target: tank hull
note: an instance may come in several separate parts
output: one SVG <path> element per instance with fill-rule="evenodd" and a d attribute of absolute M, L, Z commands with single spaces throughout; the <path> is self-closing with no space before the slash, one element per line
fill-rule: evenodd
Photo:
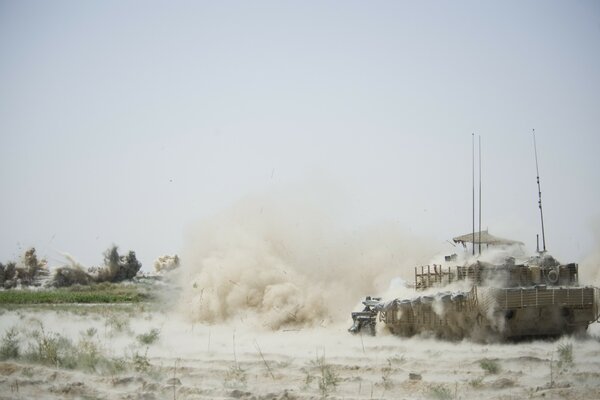
<path fill-rule="evenodd" d="M 598 319 L 599 289 L 592 287 L 555 287 L 549 288 L 544 286 L 517 288 L 474 287 L 457 298 L 445 299 L 443 295 L 434 296 L 431 302 L 401 300 L 397 299 L 381 307 L 379 318 L 392 333 L 402 336 L 411 336 L 417 334 L 428 334 L 447 339 L 461 339 L 465 337 L 478 337 L 482 335 L 512 340 L 534 337 L 551 337 L 584 332 L 590 324 Z"/>
<path fill-rule="evenodd" d="M 383 323 L 388 330 L 397 335 L 408 336 L 419 334 L 428 334 L 447 339 L 461 339 L 466 337 L 487 339 L 492 338 L 514 340 L 533 337 L 553 337 L 584 332 L 591 323 L 599 319 L 600 288 L 578 285 L 578 264 L 561 265 L 553 257 L 545 255 L 533 259 L 525 264 L 516 264 L 511 257 L 503 264 L 498 265 L 477 261 L 468 265 L 452 267 L 431 266 L 415 268 L 415 290 L 429 293 L 409 299 L 396 299 L 383 303 L 374 302 L 370 297 L 365 303 L 366 307 L 361 313 L 353 313 L 354 324 L 350 331 L 357 334 L 363 327 L 372 334 L 377 320 Z M 470 287 L 468 291 L 441 291 L 453 287 Z"/>
<path fill-rule="evenodd" d="M 598 307 L 599 289 L 592 287 L 548 287 L 543 285 L 534 287 L 522 288 L 480 288 L 479 292 L 482 315 L 492 316 L 491 319 L 500 323 L 490 324 L 490 327 L 497 327 L 503 337 L 513 339 L 531 337 L 556 336 L 585 332 L 589 324 L 598 319 Z"/>

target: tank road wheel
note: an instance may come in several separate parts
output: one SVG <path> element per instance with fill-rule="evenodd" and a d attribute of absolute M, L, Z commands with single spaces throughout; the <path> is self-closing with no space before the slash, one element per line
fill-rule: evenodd
<path fill-rule="evenodd" d="M 558 283 L 559 277 L 559 272 L 555 269 L 551 269 L 547 274 L 547 281 L 552 284 L 554 284 Z"/>
<path fill-rule="evenodd" d="M 566 322 L 570 325 L 573 324 L 574 320 L 574 316 L 573 311 L 572 309 L 565 307 L 564 306 L 561 310 L 561 315 Z"/>

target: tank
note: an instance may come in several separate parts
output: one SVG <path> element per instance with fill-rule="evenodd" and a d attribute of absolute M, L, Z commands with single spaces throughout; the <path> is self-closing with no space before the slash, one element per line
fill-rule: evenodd
<path fill-rule="evenodd" d="M 362 311 L 352 313 L 353 324 L 349 332 L 375 334 L 376 323 L 382 323 L 391 333 L 402 336 L 427 334 L 446 339 L 461 339 L 466 337 L 477 339 L 519 340 L 524 338 L 557 337 L 566 334 L 577 334 L 585 332 L 590 324 L 598 320 L 600 299 L 599 288 L 579 285 L 578 265 L 574 263 L 562 264 L 543 251 L 519 263 L 512 257 L 506 257 L 502 263 L 492 263 L 474 259 L 461 265 L 452 265 L 457 255 L 447 256 L 445 264 L 416 267 L 414 284 L 415 294 L 412 298 L 398 298 L 386 301 L 379 298 L 367 297 Z M 494 237 L 486 232 L 455 237 L 454 241 L 464 244 L 476 236 L 476 243 L 488 247 L 518 245 L 519 242 Z"/>

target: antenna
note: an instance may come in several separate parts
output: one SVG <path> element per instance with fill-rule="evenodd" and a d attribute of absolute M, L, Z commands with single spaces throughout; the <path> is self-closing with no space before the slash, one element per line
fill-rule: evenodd
<path fill-rule="evenodd" d="M 474 168 L 475 170 L 474 149 L 474 133 L 472 133 L 472 254 L 475 255 L 475 175 Z"/>
<path fill-rule="evenodd" d="M 479 164 L 479 216 L 479 224 L 478 245 L 478 251 L 480 255 L 481 253 L 481 192 L 482 194 L 481 185 L 481 137 L 482 136 L 478 135 L 479 143 L 479 158 L 478 156 Z"/>
<path fill-rule="evenodd" d="M 538 252 L 541 253 L 545 253 L 546 251 L 545 235 L 544 228 L 543 212 L 542 208 L 541 191 L 539 173 L 537 153 L 537 150 L 535 134 L 535 129 L 533 129 L 533 136 L 534 148 L 536 167 L 537 180 L 538 192 L 539 199 L 538 200 L 538 204 L 540 212 L 541 221 L 542 239 L 543 250 L 540 252 L 538 247 Z"/>

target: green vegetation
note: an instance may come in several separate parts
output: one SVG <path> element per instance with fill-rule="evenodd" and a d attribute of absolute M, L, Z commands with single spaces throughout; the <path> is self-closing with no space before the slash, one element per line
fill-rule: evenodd
<path fill-rule="evenodd" d="M 238 362 L 234 362 L 234 364 L 227 370 L 225 374 L 224 383 L 225 387 L 234 388 L 240 388 L 246 385 L 247 378 L 247 374 L 245 370 L 241 368 Z"/>
<path fill-rule="evenodd" d="M 151 345 L 158 341 L 160 333 L 160 329 L 153 328 L 148 332 L 136 336 L 137 343 L 145 347 L 145 351 L 142 353 L 136 350 L 132 356 L 132 363 L 135 370 L 139 372 L 150 373 L 154 370 L 152 365 L 148 357 L 148 352 Z M 121 320 L 126 323 L 120 327 L 122 331 L 129 330 L 128 320 Z M 107 319 L 107 323 L 110 320 L 115 320 L 115 317 L 111 319 Z"/>
<path fill-rule="evenodd" d="M 128 316 L 120 314 L 114 313 L 109 312 L 106 316 L 105 324 L 105 328 L 108 329 L 107 333 L 109 336 L 113 336 L 119 333 L 127 332 L 131 332 L 129 320 Z"/>
<path fill-rule="evenodd" d="M 0 341 L 0 360 L 13 359 L 17 359 L 20 354 L 19 341 L 20 343 L 19 334 L 16 328 L 12 327 L 12 328 L 6 330 L 4 335 Z"/>
<path fill-rule="evenodd" d="M 41 326 L 40 330 L 33 330 L 30 335 L 34 342 L 26 353 L 25 358 L 33 362 L 38 362 L 42 364 L 60 366 L 71 367 L 72 365 L 67 359 L 67 358 L 73 347 L 70 341 L 56 333 L 45 333 L 43 326 Z"/>
<path fill-rule="evenodd" d="M 573 352 L 573 343 L 563 343 L 558 346 L 557 351 L 559 358 L 557 365 L 560 369 L 565 369 L 569 367 L 574 365 Z"/>
<path fill-rule="evenodd" d="M 473 379 L 468 382 L 470 386 L 477 389 L 482 387 L 483 385 L 483 377 L 479 377 Z"/>
<path fill-rule="evenodd" d="M 388 358 L 387 360 L 390 365 L 393 364 L 401 365 L 405 363 L 406 361 L 405 355 L 403 354 L 397 354 L 393 356 Z"/>
<path fill-rule="evenodd" d="M 495 374 L 499 373 L 501 369 L 499 364 L 496 360 L 486 359 L 481 359 L 479 362 L 480 367 L 489 374 Z"/>
<path fill-rule="evenodd" d="M 0 340 L 0 361 L 8 359 L 66 369 L 75 369 L 88 372 L 99 373 L 107 375 L 114 375 L 129 370 L 140 372 L 150 372 L 152 366 L 147 355 L 148 350 L 147 346 L 144 353 L 134 352 L 130 357 L 124 358 L 106 356 L 95 328 L 89 328 L 80 334 L 80 338 L 74 341 L 56 332 L 46 331 L 42 322 L 36 321 L 37 328 L 31 329 L 26 329 L 14 327 L 5 330 L 4 334 Z"/>
<path fill-rule="evenodd" d="M 389 358 L 387 361 L 387 365 L 382 368 L 382 383 L 385 390 L 388 390 L 392 388 L 393 384 L 391 377 L 394 371 L 392 366 L 392 362 Z"/>
<path fill-rule="evenodd" d="M 430 397 L 437 400 L 449 400 L 453 398 L 451 391 L 446 385 L 440 384 L 436 384 L 438 385 L 433 385 L 430 387 L 428 392 Z"/>
<path fill-rule="evenodd" d="M 316 378 L 319 390 L 322 398 L 326 398 L 337 389 L 340 379 L 336 372 L 334 370 L 332 366 L 326 363 L 324 355 L 317 355 L 315 360 L 310 362 L 310 366 L 317 369 L 318 375 L 314 377 L 311 375 L 309 370 L 306 371 L 307 375 L 306 374 L 305 384 L 308 388 L 312 380 Z"/>
<path fill-rule="evenodd" d="M 160 332 L 158 329 L 154 328 L 148 332 L 143 334 L 137 335 L 137 339 L 140 344 L 145 345 L 151 345 L 155 343 L 159 338 Z"/>
<path fill-rule="evenodd" d="M 137 351 L 133 353 L 132 358 L 132 364 L 135 371 L 140 372 L 147 372 L 151 369 L 151 365 L 148 356 L 147 357 L 148 348 L 146 348 L 145 352 L 142 354 L 138 352 Z"/>
<path fill-rule="evenodd" d="M 45 279 L 49 276 L 49 272 L 46 266 L 46 260 L 38 260 L 35 249 L 30 247 L 24 254 L 18 262 L 9 262 L 4 265 L 4 264 L 0 262 L 0 286 L 6 289 L 15 288 L 18 284 L 24 286 L 39 286 L 41 281 Z"/>
<path fill-rule="evenodd" d="M 115 283 L 133 279 L 141 269 L 141 264 L 137 259 L 134 251 L 130 251 L 125 255 L 120 255 L 117 246 L 114 245 L 104 253 L 104 265 L 99 267 L 93 267 L 86 269 L 81 265 L 72 260 L 70 265 L 63 265 L 51 271 L 48 269 L 46 259 L 38 260 L 35 248 L 28 249 L 18 262 L 11 261 L 5 264 L 0 263 L 0 288 L 11 289 L 19 287 L 35 287 L 50 286 L 58 288 L 76 285 L 89 285 L 95 283 L 111 282 Z"/>
<path fill-rule="evenodd" d="M 95 303 L 136 303 L 150 300 L 150 296 L 145 292 L 133 285 L 113 285 L 99 284 L 97 285 L 82 286 L 76 285 L 68 288 L 52 289 L 43 289 L 31 290 L 27 289 L 19 290 L 8 290 L 0 291 L 0 305 L 9 304 L 51 304 L 82 303 L 86 304 Z"/>

